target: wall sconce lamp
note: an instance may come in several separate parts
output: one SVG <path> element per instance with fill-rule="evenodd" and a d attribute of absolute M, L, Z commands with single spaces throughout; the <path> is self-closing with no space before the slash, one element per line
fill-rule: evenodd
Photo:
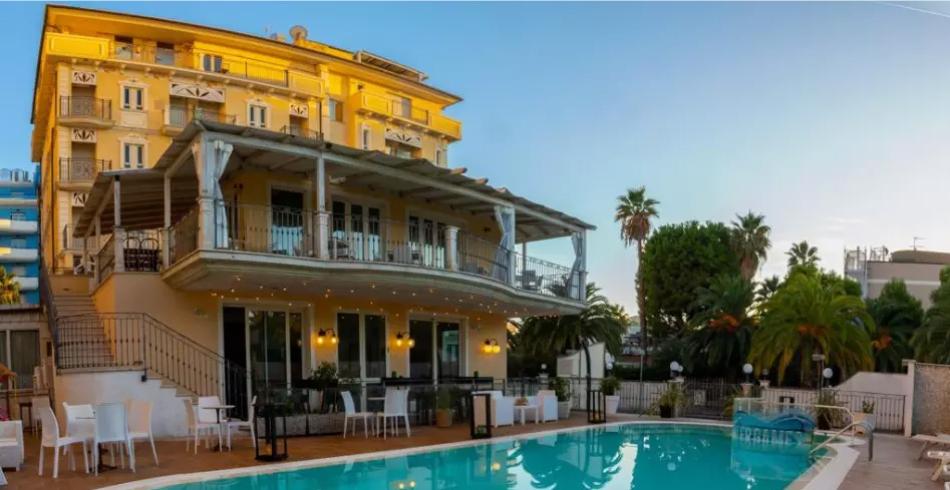
<path fill-rule="evenodd" d="M 492 338 L 485 340 L 482 348 L 483 352 L 487 354 L 497 354 L 501 352 L 501 348 L 499 344 L 496 339 Z"/>
<path fill-rule="evenodd" d="M 333 329 L 320 329 L 317 334 L 317 341 L 316 339 L 318 345 L 323 345 L 328 342 L 332 345 L 336 345 L 338 343 L 338 339 Z"/>
<path fill-rule="evenodd" d="M 411 338 L 408 332 L 397 332 L 394 343 L 396 347 L 400 347 L 413 348 L 415 344 L 415 339 Z"/>

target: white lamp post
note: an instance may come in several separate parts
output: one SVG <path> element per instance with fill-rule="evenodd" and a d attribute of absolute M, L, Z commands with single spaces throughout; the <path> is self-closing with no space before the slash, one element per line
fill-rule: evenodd
<path fill-rule="evenodd" d="M 752 384 L 750 380 L 754 369 L 750 363 L 743 364 L 742 370 L 745 375 L 745 382 L 741 383 L 741 387 L 743 392 L 743 397 L 750 397 Z"/>

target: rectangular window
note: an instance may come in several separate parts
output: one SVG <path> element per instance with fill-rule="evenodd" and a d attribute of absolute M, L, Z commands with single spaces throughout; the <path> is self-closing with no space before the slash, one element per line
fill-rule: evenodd
<path fill-rule="evenodd" d="M 380 378 L 386 376 L 386 334 L 385 317 L 378 315 L 364 315 L 364 321 L 365 343 L 365 378 Z"/>
<path fill-rule="evenodd" d="M 13 221 L 25 221 L 26 219 L 26 214 L 22 211 L 13 211 L 11 214 L 11 218 L 9 218 Z"/>
<path fill-rule="evenodd" d="M 27 272 L 26 271 L 26 267 L 22 266 L 15 266 L 10 269 L 10 273 L 17 277 L 26 277 Z"/>
<path fill-rule="evenodd" d="M 10 244 L 11 248 L 16 248 L 21 249 L 26 248 L 27 244 L 26 239 L 24 238 L 13 238 L 10 240 Z"/>
<path fill-rule="evenodd" d="M 406 118 L 410 118 L 412 113 L 412 103 L 411 99 L 404 97 L 398 96 L 394 96 L 393 103 L 393 111 L 395 115 Z"/>
<path fill-rule="evenodd" d="M 265 128 L 267 127 L 267 107 L 262 105 L 254 104 L 250 104 L 248 107 L 248 126 L 252 127 Z"/>
<path fill-rule="evenodd" d="M 144 144 L 136 143 L 123 143 L 123 168 L 129 169 L 130 168 L 143 168 L 144 164 Z"/>
<path fill-rule="evenodd" d="M 175 64 L 175 53 L 173 44 L 169 43 L 158 42 L 156 47 L 155 58 L 155 63 L 158 64 L 167 65 L 171 66 Z"/>
<path fill-rule="evenodd" d="M 365 126 L 361 128 L 361 136 L 360 141 L 361 149 L 365 150 L 369 150 L 371 145 L 371 140 L 370 142 L 371 135 L 371 131 L 369 127 Z"/>
<path fill-rule="evenodd" d="M 202 66 L 203 70 L 209 72 L 222 73 L 222 57 L 218 55 L 204 54 L 202 58 Z"/>
<path fill-rule="evenodd" d="M 354 378 L 360 378 L 360 346 L 359 315 L 352 313 L 337 313 L 338 359 L 339 377 Z"/>
<path fill-rule="evenodd" d="M 289 121 L 289 134 L 296 136 L 306 136 L 306 118 L 299 117 L 295 116 L 290 116 Z"/>
<path fill-rule="evenodd" d="M 330 121 L 343 122 L 343 102 L 335 99 L 330 98 L 328 101 L 328 113 Z"/>
<path fill-rule="evenodd" d="M 122 109 L 135 110 L 139 111 L 143 110 L 144 104 L 144 91 L 142 87 L 123 86 Z"/>
<path fill-rule="evenodd" d="M 40 365 L 39 332 L 35 330 L 9 330 L 10 338 L 9 344 L 10 346 L 9 367 L 13 372 L 17 373 L 17 388 L 33 388 L 32 380 L 34 368 Z"/>
<path fill-rule="evenodd" d="M 133 57 L 133 40 L 131 37 L 121 36 L 114 36 L 115 48 L 115 57 L 119 59 L 131 60 Z"/>
<path fill-rule="evenodd" d="M 458 377 L 460 374 L 460 333 L 459 324 L 455 323 L 446 323 L 442 322 L 437 324 L 437 338 L 438 374 L 440 379 Z"/>

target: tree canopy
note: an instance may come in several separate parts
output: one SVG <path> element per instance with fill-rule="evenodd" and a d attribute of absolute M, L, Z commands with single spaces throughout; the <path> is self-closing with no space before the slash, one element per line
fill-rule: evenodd
<path fill-rule="evenodd" d="M 920 301 L 909 293 L 903 280 L 893 279 L 885 285 L 878 297 L 867 301 L 868 312 L 874 320 L 878 330 L 870 336 L 875 360 L 875 370 L 882 372 L 899 372 L 902 360 L 913 356 L 910 340 L 916 329 L 923 323 L 924 311 Z"/>
<path fill-rule="evenodd" d="M 739 275 L 739 261 L 732 248 L 730 230 L 723 223 L 709 223 L 701 224 L 695 221 L 685 223 L 665 225 L 657 229 L 646 244 L 641 263 L 645 296 L 645 316 L 651 335 L 661 337 L 683 333 L 687 328 L 689 320 L 697 310 L 695 291 L 701 288 L 707 288 L 718 275 Z"/>

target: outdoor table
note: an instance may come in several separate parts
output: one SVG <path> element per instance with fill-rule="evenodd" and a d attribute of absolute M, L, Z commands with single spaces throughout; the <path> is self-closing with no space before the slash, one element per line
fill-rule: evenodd
<path fill-rule="evenodd" d="M 514 410 L 520 414 L 521 425 L 525 425 L 525 412 L 533 409 L 534 415 L 534 420 L 535 424 L 539 423 L 539 414 L 538 405 L 515 405 Z"/>
<path fill-rule="evenodd" d="M 226 428 L 227 418 L 222 419 L 221 413 L 236 407 L 233 405 L 222 404 L 224 405 L 199 405 L 198 409 L 206 409 L 215 410 L 217 423 L 219 427 L 219 441 L 218 446 L 213 450 L 220 452 L 224 450 L 223 445 L 222 438 L 224 431 Z"/>

